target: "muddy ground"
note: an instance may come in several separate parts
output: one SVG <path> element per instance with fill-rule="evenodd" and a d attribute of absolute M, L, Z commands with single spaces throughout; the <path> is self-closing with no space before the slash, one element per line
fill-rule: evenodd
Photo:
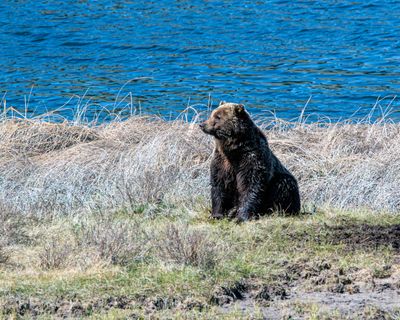
<path fill-rule="evenodd" d="M 280 279 L 276 279 L 276 283 L 254 288 L 241 284 L 237 287 L 222 290 L 223 294 L 217 299 L 223 311 L 239 310 L 245 314 L 251 314 L 251 310 L 262 314 L 262 319 L 301 319 L 308 318 L 313 308 L 322 319 L 326 315 L 336 315 L 340 319 L 400 319 L 400 264 L 395 264 L 386 267 L 385 274 L 379 275 L 374 275 L 363 270 L 353 270 L 348 274 L 339 269 L 334 269 L 327 263 L 322 262 L 316 263 L 305 262 L 304 265 L 290 266 L 291 274 L 283 274 Z"/>
<path fill-rule="evenodd" d="M 310 308 L 318 309 L 318 313 L 322 318 L 324 314 L 336 314 L 338 318 L 361 319 L 400 319 L 400 225 L 392 225 L 388 226 L 360 224 L 332 227 L 322 241 L 344 245 L 345 250 L 351 252 L 357 250 L 375 251 L 384 246 L 391 246 L 395 254 L 394 263 L 374 272 L 361 269 L 354 269 L 346 272 L 339 268 L 334 267 L 328 262 L 322 261 L 316 262 L 306 261 L 302 263 L 292 264 L 288 263 L 285 267 L 285 272 L 277 277 L 276 282 L 256 288 L 239 283 L 237 287 L 222 290 L 222 297 L 217 299 L 224 311 L 235 309 L 243 311 L 243 314 L 252 310 L 261 312 L 264 319 L 301 319 L 306 318 Z M 302 237 L 298 233 L 292 237 Z M 304 234 L 305 239 L 308 234 Z"/>
<path fill-rule="evenodd" d="M 222 318 L 225 313 L 236 311 L 245 319 L 308 319 L 313 308 L 318 310 L 317 314 L 323 319 L 325 315 L 336 315 L 338 319 L 400 319 L 400 255 L 398 262 L 392 265 L 388 265 L 381 275 L 356 269 L 346 273 L 339 269 L 333 268 L 326 262 L 309 262 L 305 260 L 303 264 L 287 265 L 285 273 L 278 275 L 275 281 L 267 284 L 253 283 L 249 280 L 237 283 L 231 287 L 223 287 L 217 288 L 208 304 L 193 300 L 182 301 L 171 299 L 140 297 L 130 298 L 122 296 L 103 300 L 85 301 L 61 298 L 51 302 L 41 301 L 37 299 L 21 300 L 17 297 L 10 298 L 3 306 L 3 315 L 15 314 L 21 317 L 35 318 L 42 314 L 51 314 L 56 318 L 81 318 L 97 312 L 106 312 L 112 309 L 132 310 L 139 309 L 143 310 L 146 318 L 158 319 L 157 312 L 164 309 L 170 309 L 206 311 L 209 307 L 216 307 Z M 133 319 L 139 319 L 143 317 L 134 312 L 129 315 Z M 329 316 L 325 319 L 333 319 Z"/>
<path fill-rule="evenodd" d="M 288 235 L 292 240 L 306 242 L 311 240 L 315 243 L 341 245 L 341 253 L 350 254 L 361 251 L 368 253 L 377 252 L 383 248 L 389 249 L 392 257 L 391 262 L 379 269 L 367 268 L 343 268 L 334 260 L 313 260 L 281 261 L 281 271 L 266 282 L 259 279 L 244 279 L 229 286 L 216 287 L 209 300 L 205 301 L 187 298 L 183 301 L 175 297 L 119 296 L 82 301 L 72 296 L 60 296 L 55 299 L 46 301 L 31 297 L 5 294 L 0 302 L 1 314 L 7 318 L 37 318 L 43 315 L 49 315 L 53 318 L 81 318 L 95 314 L 106 314 L 111 310 L 127 310 L 122 318 L 141 319 L 146 318 L 155 319 L 174 318 L 174 316 L 163 316 L 159 313 L 169 309 L 173 315 L 175 310 L 188 312 L 187 318 L 214 318 L 207 315 L 211 309 L 218 319 L 234 312 L 244 319 L 307 319 L 311 318 L 322 319 L 400 319 L 400 225 L 371 225 L 346 221 L 346 223 L 324 229 L 311 234 L 306 232 L 294 232 Z M 195 315 L 190 315 L 190 311 L 196 311 Z M 307 250 L 306 246 L 298 250 Z"/>

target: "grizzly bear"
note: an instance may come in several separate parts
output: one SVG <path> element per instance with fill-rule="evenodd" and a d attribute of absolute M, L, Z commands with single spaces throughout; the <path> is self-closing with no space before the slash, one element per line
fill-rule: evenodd
<path fill-rule="evenodd" d="M 200 124 L 200 128 L 206 133 L 215 137 L 215 146 L 213 158 L 211 164 L 211 183 L 212 217 L 217 218 L 229 217 L 242 221 L 275 211 L 279 211 L 294 215 L 300 211 L 300 196 L 297 182 L 293 175 L 289 172 L 272 152 L 268 145 L 266 137 L 252 120 L 242 104 L 221 102 L 218 108 L 214 110 L 208 120 Z"/>

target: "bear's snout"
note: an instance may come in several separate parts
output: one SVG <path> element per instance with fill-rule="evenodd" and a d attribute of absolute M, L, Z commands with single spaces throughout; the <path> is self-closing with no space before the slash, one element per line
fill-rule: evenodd
<path fill-rule="evenodd" d="M 205 122 L 200 123 L 199 126 L 202 131 L 207 134 L 211 134 L 209 126 L 207 122 L 208 121 L 203 121 Z"/>

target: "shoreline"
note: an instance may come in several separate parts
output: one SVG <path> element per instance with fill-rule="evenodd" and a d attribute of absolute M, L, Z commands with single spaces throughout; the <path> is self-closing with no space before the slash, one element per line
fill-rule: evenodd
<path fill-rule="evenodd" d="M 132 117 L 126 121 L 94 126 L 26 120 L 4 120 L 0 122 L 0 225 L 3 230 L 0 237 L 0 318 L 49 318 L 74 317 L 96 319 L 136 318 L 209 319 L 310 318 L 342 319 L 353 318 L 374 319 L 379 316 L 397 320 L 400 311 L 396 306 L 400 285 L 400 234 L 399 195 L 400 123 L 326 125 L 282 122 L 271 127 L 264 123 L 271 148 L 297 177 L 304 204 L 303 215 L 296 217 L 269 216 L 239 225 L 229 221 L 213 221 L 209 219 L 209 164 L 214 142 L 199 130 L 195 123 L 170 122 L 142 117 Z"/>

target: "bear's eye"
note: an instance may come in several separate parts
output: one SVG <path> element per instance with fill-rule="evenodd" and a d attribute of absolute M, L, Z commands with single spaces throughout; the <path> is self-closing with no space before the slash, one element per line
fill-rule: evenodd
<path fill-rule="evenodd" d="M 216 119 L 220 120 L 221 118 L 221 117 L 218 113 L 216 116 Z"/>

